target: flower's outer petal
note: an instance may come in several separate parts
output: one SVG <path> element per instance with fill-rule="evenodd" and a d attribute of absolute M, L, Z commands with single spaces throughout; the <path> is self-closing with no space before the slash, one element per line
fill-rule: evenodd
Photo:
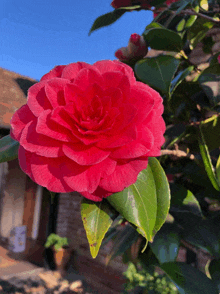
<path fill-rule="evenodd" d="M 128 77 L 131 84 L 137 83 L 136 82 L 136 80 L 134 76 L 134 73 L 131 67 L 117 60 L 112 61 L 110 60 L 106 60 L 102 61 L 99 61 L 93 64 L 101 73 L 112 72 L 112 71 L 114 72 L 119 71 L 123 73 Z"/>
<path fill-rule="evenodd" d="M 46 95 L 51 104 L 54 109 L 57 107 L 61 106 L 66 105 L 66 103 L 64 97 L 64 91 L 65 85 L 69 83 L 69 80 L 65 79 L 58 78 L 54 78 L 50 80 L 49 79 L 45 86 L 45 89 Z"/>
<path fill-rule="evenodd" d="M 20 140 L 20 145 L 24 147 L 25 149 L 26 150 L 30 152 L 35 153 L 42 156 L 55 158 L 56 157 L 61 156 L 63 155 L 62 146 L 61 142 L 58 141 L 45 136 L 37 133 L 36 130 L 36 122 L 29 122 L 25 127 L 23 130 Z"/>
<path fill-rule="evenodd" d="M 63 181 L 63 177 L 61 172 L 60 167 L 63 162 L 63 158 L 61 157 L 54 159 L 44 157 L 36 155 L 37 154 L 31 154 L 30 165 L 30 166 L 34 181 L 40 185 L 46 187 L 49 191 L 63 193 L 70 192 L 74 191 Z"/>
<path fill-rule="evenodd" d="M 148 160 L 146 156 L 142 158 L 134 159 L 135 160 L 125 161 L 123 163 L 123 160 L 120 161 L 119 160 L 114 172 L 112 174 L 101 179 L 99 186 L 104 189 L 112 193 L 121 191 L 125 188 L 135 183 L 137 179 L 138 173 L 147 167 Z"/>
<path fill-rule="evenodd" d="M 96 164 L 102 161 L 108 157 L 111 152 L 109 151 L 102 150 L 94 146 L 86 146 L 82 144 L 64 144 L 63 146 L 63 150 L 64 154 L 72 160 L 76 162 L 81 165 L 91 165 Z"/>
<path fill-rule="evenodd" d="M 36 118 L 30 110 L 26 103 L 21 108 L 16 111 L 12 117 L 10 122 L 11 126 L 10 134 L 13 139 L 19 141 L 23 130 L 26 125 L 27 124 L 31 121 L 37 120 L 36 119 Z"/>
<path fill-rule="evenodd" d="M 73 141 L 73 137 L 68 129 L 57 123 L 51 120 L 50 119 L 51 115 L 51 111 L 49 110 L 45 110 L 47 111 L 42 112 L 40 116 L 38 118 L 36 128 L 36 132 L 40 134 L 44 135 L 50 138 L 65 142 L 69 142 Z"/>
<path fill-rule="evenodd" d="M 18 152 L 18 156 L 19 164 L 24 173 L 26 173 L 34 182 L 33 174 L 32 174 L 30 162 L 31 162 L 32 153 L 25 150 L 20 144 Z"/>
<path fill-rule="evenodd" d="M 37 117 L 41 114 L 41 112 L 48 109 L 52 109 L 52 107 L 46 95 L 45 90 L 45 85 L 47 82 L 47 80 L 45 80 L 35 84 L 29 88 L 28 93 L 28 97 L 27 104 L 34 115 Z"/>
<path fill-rule="evenodd" d="M 56 77 L 59 78 L 61 77 L 63 71 L 66 66 L 67 65 L 61 65 L 54 67 L 51 71 L 43 76 L 40 81 L 49 80 Z"/>
<path fill-rule="evenodd" d="M 92 68 L 92 66 L 91 65 L 84 62 L 78 62 L 76 63 L 72 63 L 66 66 L 63 71 L 61 77 L 65 79 L 67 79 L 71 81 L 75 81 L 74 80 L 77 76 L 80 71 L 84 68 Z"/>
<path fill-rule="evenodd" d="M 105 198 L 111 195 L 112 193 L 113 192 L 109 192 L 99 187 L 92 193 L 86 192 L 81 192 L 80 194 L 86 198 L 93 201 L 99 202 L 103 200 L 103 198 Z"/>
<path fill-rule="evenodd" d="M 70 160 L 65 160 L 65 161 L 61 168 L 64 180 L 67 184 L 69 186 L 74 190 L 80 192 L 86 192 L 93 193 L 97 188 L 100 182 L 100 179 L 102 175 L 113 171 L 116 165 L 115 161 L 112 160 L 108 158 L 103 161 L 102 162 L 95 165 L 89 166 L 82 166 Z"/>

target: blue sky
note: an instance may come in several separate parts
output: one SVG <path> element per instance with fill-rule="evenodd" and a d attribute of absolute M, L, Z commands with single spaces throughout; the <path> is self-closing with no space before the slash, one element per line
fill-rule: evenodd
<path fill-rule="evenodd" d="M 84 61 L 91 64 L 99 60 L 106 59 L 115 60 L 114 53 L 119 47 L 127 46 L 129 38 L 132 33 L 142 34 L 145 28 L 153 19 L 152 12 L 147 11 L 133 12 L 126 13 L 115 23 L 110 26 L 100 29 L 94 32 L 88 37 L 88 33 L 95 19 L 99 16 L 113 10 L 114 9 L 110 6 L 111 0 L 82 0 L 78 1 L 70 0 L 37 0 L 33 1 L 27 0 L 1 0 L 0 19 L 0 34 L 1 38 L 0 47 L 0 67 L 37 79 L 39 79 L 56 65 L 65 64 L 80 61 Z"/>

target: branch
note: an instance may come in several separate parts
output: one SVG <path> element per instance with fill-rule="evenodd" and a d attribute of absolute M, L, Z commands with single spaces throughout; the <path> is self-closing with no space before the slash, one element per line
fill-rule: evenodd
<path fill-rule="evenodd" d="M 168 150 L 164 149 L 166 150 L 161 150 L 161 156 L 166 155 L 170 155 L 178 157 L 187 157 L 191 159 L 192 160 L 196 159 L 194 158 L 196 157 L 192 154 L 184 152 L 186 151 L 178 150 Z"/>
<path fill-rule="evenodd" d="M 194 15 L 196 15 L 206 19 L 218 25 L 220 25 L 220 21 L 214 20 L 213 18 L 203 14 L 195 12 L 194 10 L 186 9 L 187 10 L 182 10 L 179 14 Z M 172 13 L 176 14 L 175 13 L 174 10 Z"/>

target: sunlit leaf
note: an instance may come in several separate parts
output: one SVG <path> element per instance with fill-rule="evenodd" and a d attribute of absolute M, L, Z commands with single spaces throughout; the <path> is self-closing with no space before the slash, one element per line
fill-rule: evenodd
<path fill-rule="evenodd" d="M 81 215 L 83 223 L 86 233 L 89 244 L 92 257 L 95 258 L 97 255 L 103 239 L 106 233 L 110 227 L 113 221 L 113 217 L 116 216 L 116 212 L 109 204 L 105 199 L 101 202 L 96 202 L 83 198 L 81 205 Z"/>

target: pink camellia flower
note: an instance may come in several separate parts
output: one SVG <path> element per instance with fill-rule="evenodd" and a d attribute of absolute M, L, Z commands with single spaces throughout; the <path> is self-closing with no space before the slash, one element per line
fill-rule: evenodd
<path fill-rule="evenodd" d="M 103 60 L 91 65 L 84 62 L 72 63 L 68 65 L 57 66 L 41 78 L 40 82 L 30 87 L 26 104 L 16 111 L 11 120 L 11 137 L 20 142 L 19 153 L 19 162 L 22 170 L 35 182 L 53 192 L 63 193 L 77 191 L 87 198 L 95 201 L 99 201 L 115 192 L 121 191 L 126 187 L 136 182 L 139 172 L 147 167 L 148 157 L 160 155 L 160 149 L 164 141 L 165 122 L 162 118 L 163 106 L 161 97 L 156 91 L 141 82 L 137 82 L 130 67 L 118 61 Z"/>
<path fill-rule="evenodd" d="M 135 33 L 130 36 L 129 42 L 127 47 L 123 47 L 119 49 L 115 52 L 115 55 L 118 59 L 122 61 L 134 59 L 138 59 L 142 58 L 147 54 L 148 50 L 148 49 L 144 40 L 143 36 L 141 36 Z"/>
<path fill-rule="evenodd" d="M 220 54 L 217 59 L 219 64 L 220 64 Z"/>

